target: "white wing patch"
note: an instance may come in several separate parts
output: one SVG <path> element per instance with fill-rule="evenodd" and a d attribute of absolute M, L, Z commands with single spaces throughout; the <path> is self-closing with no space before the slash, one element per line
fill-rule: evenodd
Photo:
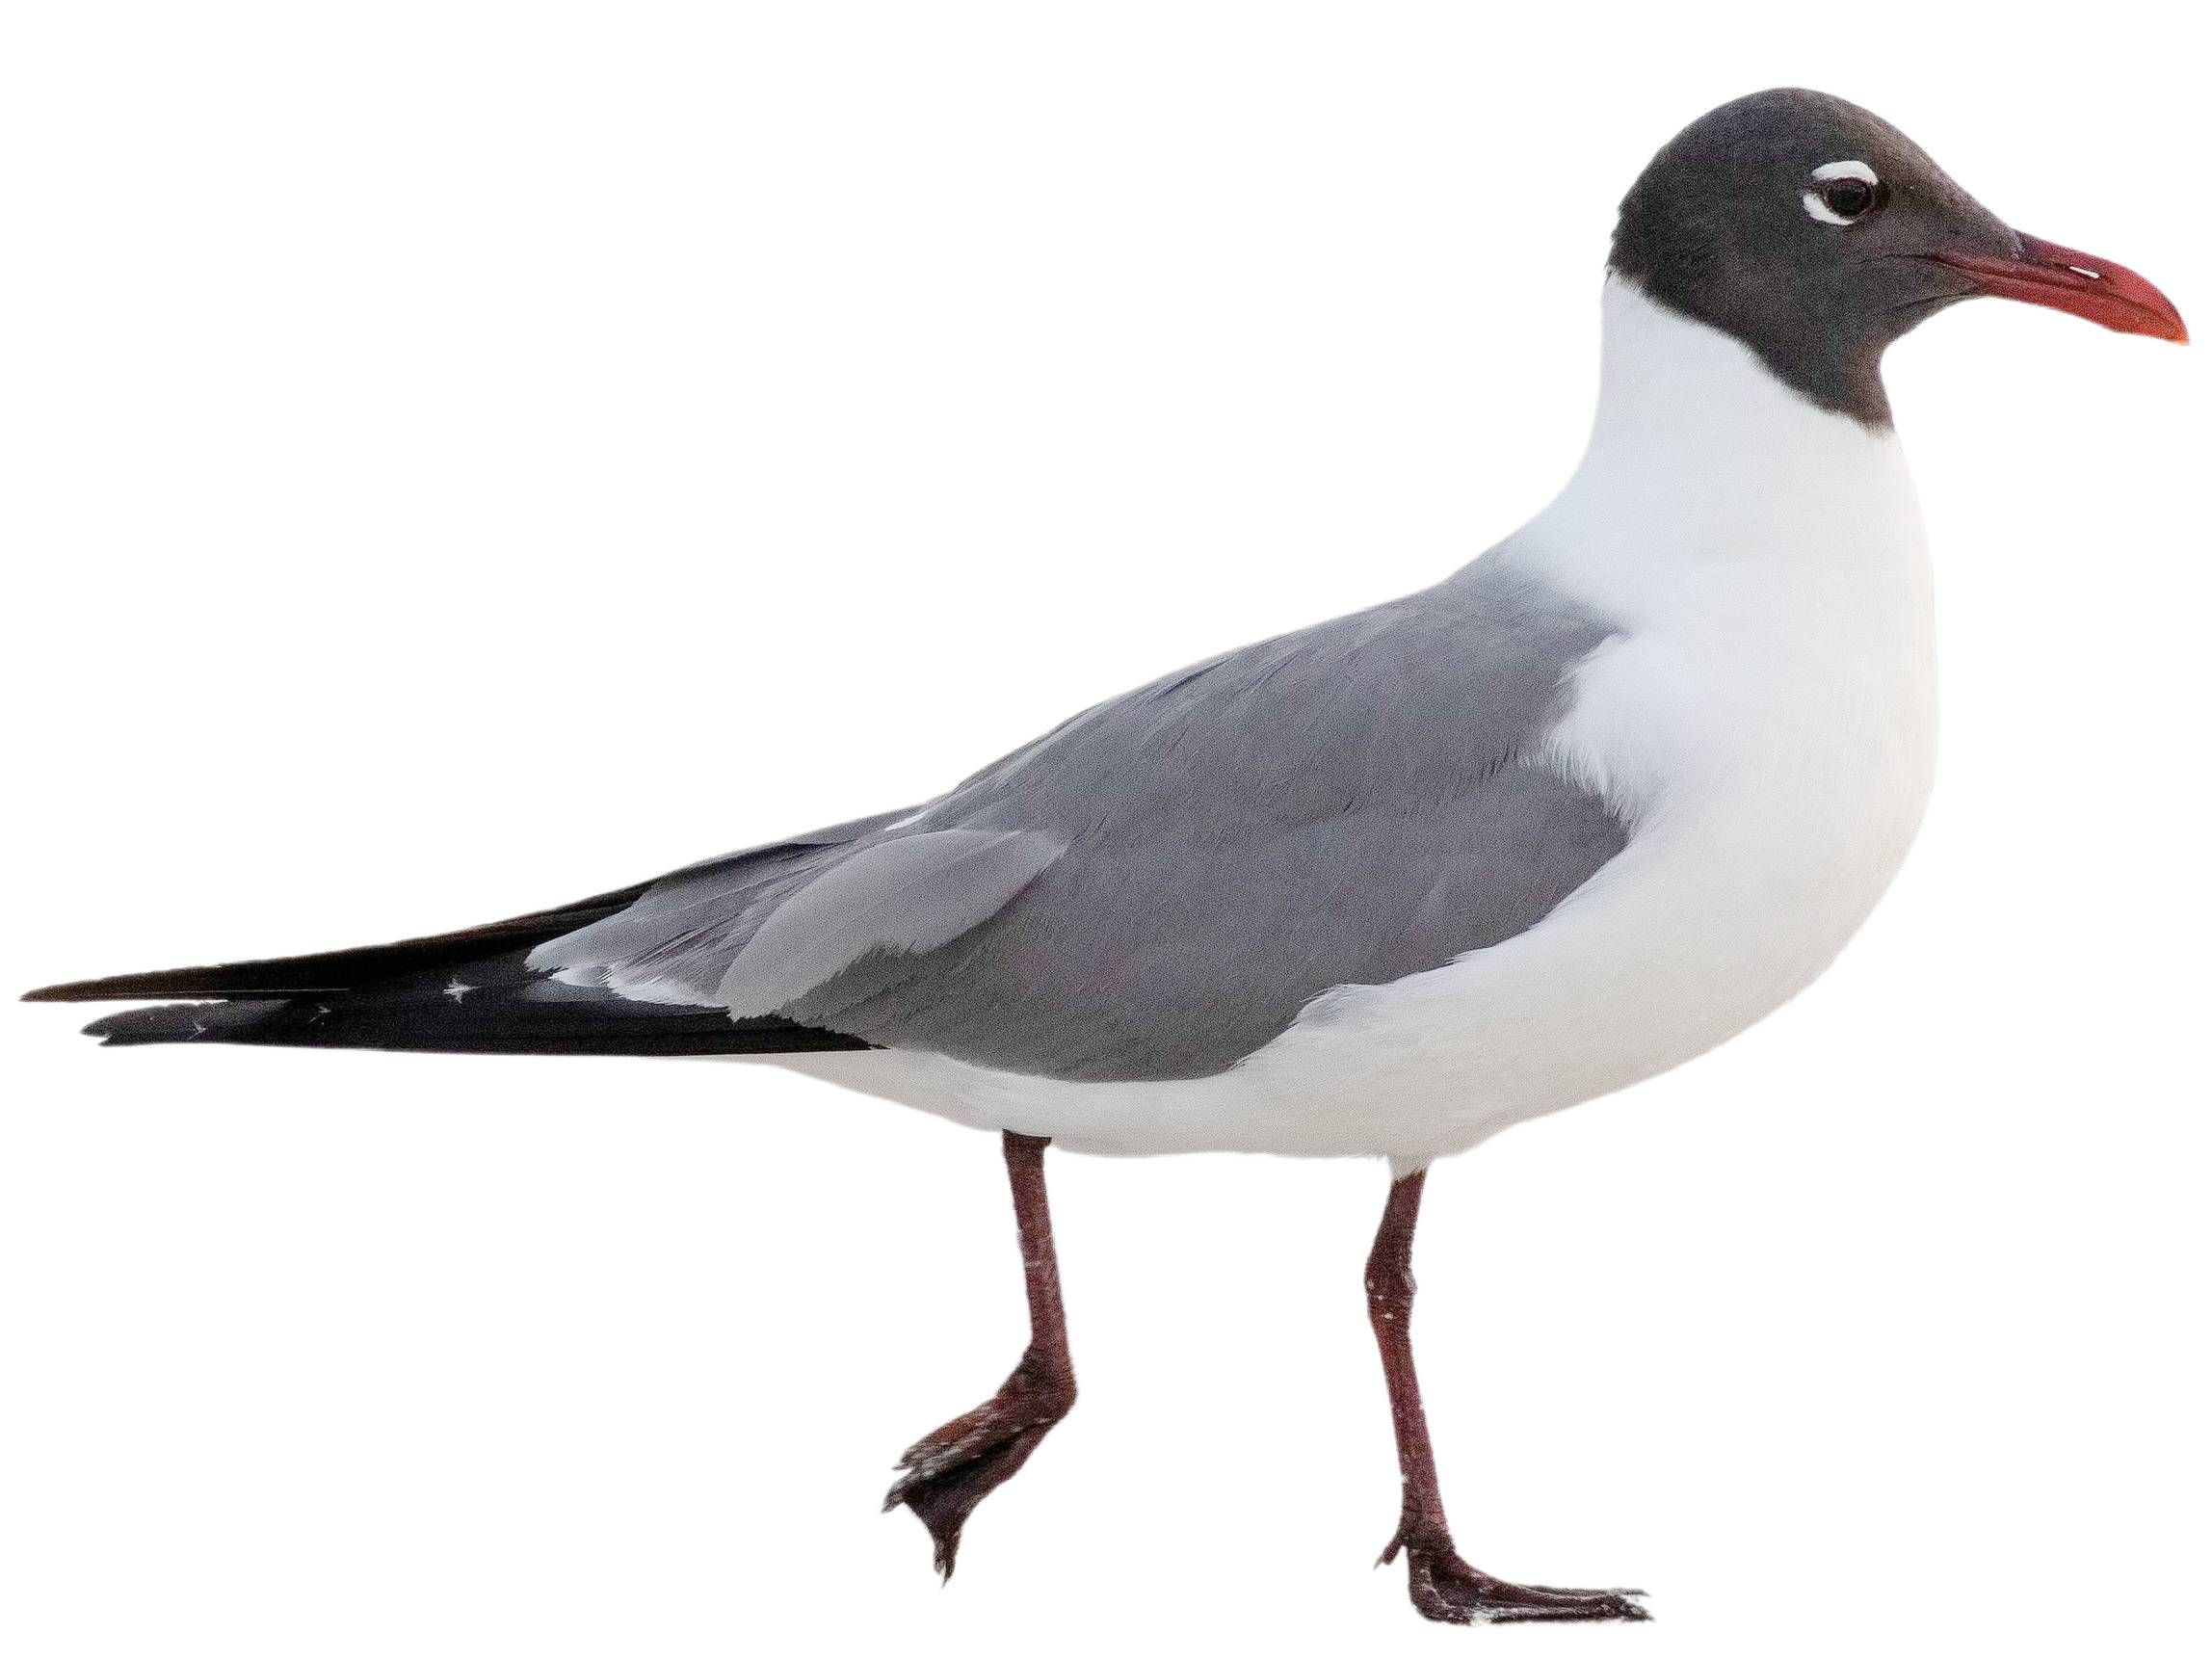
<path fill-rule="evenodd" d="M 720 985 L 720 999 L 736 1018 L 775 1014 L 874 951 L 920 954 L 944 945 L 995 914 L 1066 851 L 1050 836 L 1029 831 L 950 830 L 891 838 L 842 860 L 776 908 L 736 956 Z"/>

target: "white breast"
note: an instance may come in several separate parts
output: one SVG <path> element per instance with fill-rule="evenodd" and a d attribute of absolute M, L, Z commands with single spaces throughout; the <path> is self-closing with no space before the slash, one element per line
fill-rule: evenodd
<path fill-rule="evenodd" d="M 1870 910 L 1900 864 L 1927 801 L 1936 741 L 1931 588 L 1917 509 L 1896 438 L 1814 408 L 1778 383 L 1742 346 L 1614 282 L 1606 295 L 1606 360 L 1599 413 L 1588 459 L 1553 507 L 1488 558 L 1515 561 L 1621 627 L 1579 672 L 1549 758 L 1604 793 L 1633 826 L 1628 847 L 1534 930 L 1440 969 L 1385 986 L 1344 988 L 1319 998 L 1288 1032 L 1223 1076 L 1172 1083 L 1066 1084 L 992 1072 L 931 1055 L 882 1053 L 792 1057 L 797 1068 L 982 1125 L 1050 1135 L 1076 1149 L 1133 1152 L 1228 1148 L 1320 1154 L 1386 1153 L 1405 1167 L 1470 1146 L 1510 1123 L 1620 1089 L 1701 1053 L 1769 1013 L 1822 972 Z"/>

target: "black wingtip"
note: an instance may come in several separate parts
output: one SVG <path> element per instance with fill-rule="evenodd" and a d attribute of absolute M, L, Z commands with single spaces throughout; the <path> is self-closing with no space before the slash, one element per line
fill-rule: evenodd
<path fill-rule="evenodd" d="M 20 1000 L 31 1003 L 65 1003 L 133 1000 L 194 995 L 213 995 L 233 993 L 190 988 L 221 969 L 202 968 L 122 975 L 42 987 L 23 993 Z"/>
<path fill-rule="evenodd" d="M 269 1014 L 282 1005 L 273 1001 L 225 1003 L 186 1003 L 126 1010 L 104 1015 L 82 1028 L 82 1034 L 100 1040 L 102 1046 L 186 1043 L 203 1039 L 218 1042 L 237 1041 L 263 1022 Z"/>

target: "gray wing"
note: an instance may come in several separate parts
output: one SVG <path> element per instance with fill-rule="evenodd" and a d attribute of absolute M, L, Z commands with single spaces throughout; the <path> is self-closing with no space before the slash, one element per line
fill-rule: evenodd
<path fill-rule="evenodd" d="M 530 965 L 635 995 L 782 1016 L 889 1047 L 927 1049 L 1003 1070 L 1082 1081 L 1189 1078 L 1223 1071 L 1288 1027 L 1306 1003 L 1334 986 L 1389 983 L 1527 931 L 1623 847 L 1627 830 L 1604 802 L 1542 763 L 1540 744 L 1560 715 L 1567 674 L 1615 629 L 1491 556 L 1425 592 L 1224 655 L 1090 710 L 916 812 L 778 847 L 777 858 L 706 866 L 654 885 L 627 910 L 537 948 Z"/>

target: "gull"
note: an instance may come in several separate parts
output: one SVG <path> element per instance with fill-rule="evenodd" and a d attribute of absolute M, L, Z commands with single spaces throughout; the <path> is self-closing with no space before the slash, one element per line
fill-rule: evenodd
<path fill-rule="evenodd" d="M 1076 1399 L 1043 1175 L 1046 1146 L 1118 1155 L 1214 1150 L 1386 1158 L 1392 1182 L 1364 1277 L 1403 1474 L 1401 1514 L 1382 1560 L 1405 1556 L 1416 1610 L 1443 1622 L 1642 1620 L 1641 1593 L 1510 1584 L 1462 1560 L 1448 1526 L 1410 1348 L 1411 1245 L 1429 1166 L 1518 1122 L 1627 1087 L 1712 1049 L 1809 985 L 1868 915 L 1908 853 L 1932 785 L 1936 704 L 1929 567 L 1919 514 L 1880 374 L 1884 348 L 1933 313 L 1978 294 L 2052 306 L 2130 334 L 2187 339 L 2172 303 L 2127 268 L 2010 229 L 1891 125 L 1834 96 L 1778 89 L 1717 108 L 1663 146 L 1621 202 L 1603 288 L 1599 404 L 1586 457 L 1555 501 L 1521 530 L 1426 590 L 1201 662 L 1085 711 L 931 801 L 723 856 L 579 903 L 434 937 L 300 958 L 107 978 L 31 993 L 40 1000 L 198 999 L 104 1016 L 86 1029 L 113 1045 L 184 1041 L 436 1051 L 732 1056 L 776 1065 L 999 1134 L 1010 1179 L 1033 1334 L 1000 1390 L 908 1449 L 886 1502 L 921 1518 L 947 1577 L 973 1509 L 1022 1466 Z"/>

